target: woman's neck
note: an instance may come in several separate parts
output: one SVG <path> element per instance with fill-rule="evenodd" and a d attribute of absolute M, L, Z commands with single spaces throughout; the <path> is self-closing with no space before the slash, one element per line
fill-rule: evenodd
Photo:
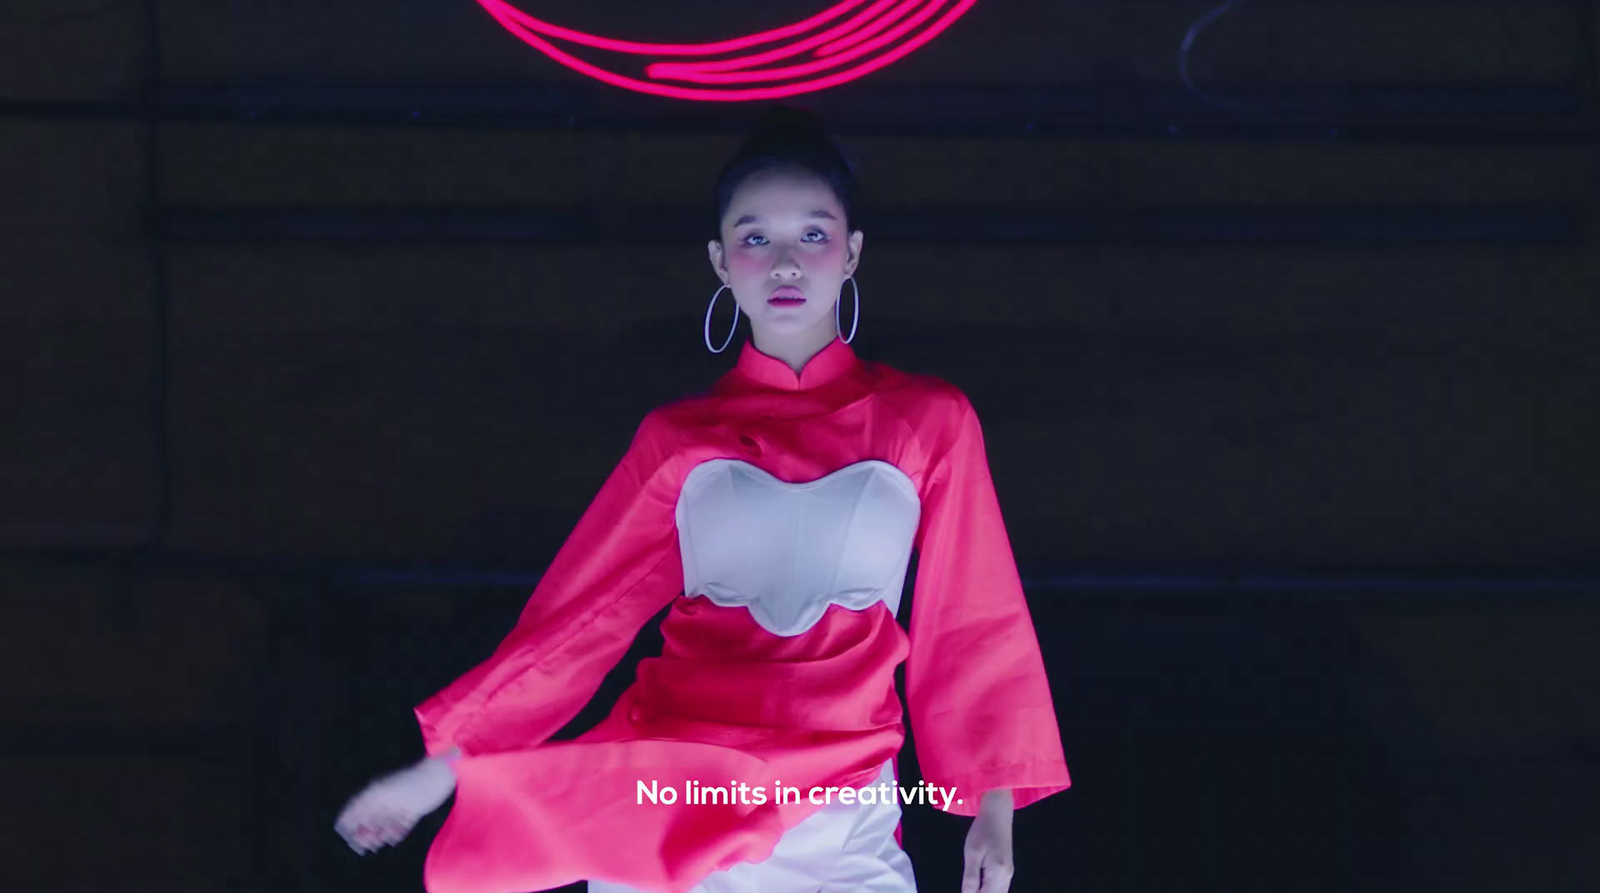
<path fill-rule="evenodd" d="M 752 340 L 756 349 L 762 353 L 785 362 L 799 376 L 807 363 L 837 338 L 837 328 L 830 318 L 826 327 L 819 327 L 815 330 L 780 336 L 757 330 L 752 330 Z"/>

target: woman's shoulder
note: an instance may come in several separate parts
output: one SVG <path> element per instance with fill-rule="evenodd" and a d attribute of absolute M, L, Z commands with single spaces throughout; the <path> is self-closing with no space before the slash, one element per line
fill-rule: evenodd
<path fill-rule="evenodd" d="M 969 409 L 970 403 L 967 395 L 959 386 L 944 378 L 930 373 L 908 371 L 881 362 L 863 362 L 863 374 L 872 382 L 874 394 L 903 412 L 921 416 L 932 414 L 960 415 Z"/>
<path fill-rule="evenodd" d="M 715 423 L 718 412 L 718 400 L 710 391 L 679 397 L 657 405 L 646 413 L 640 424 L 640 430 L 656 437 L 676 437 L 687 431 Z"/>

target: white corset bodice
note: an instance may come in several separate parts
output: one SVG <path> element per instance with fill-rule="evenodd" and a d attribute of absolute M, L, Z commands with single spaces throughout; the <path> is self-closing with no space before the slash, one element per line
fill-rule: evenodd
<path fill-rule="evenodd" d="M 806 483 L 787 483 L 740 459 L 712 459 L 697 466 L 688 474 L 675 507 L 687 596 L 703 596 L 719 606 L 746 606 L 760 626 L 780 636 L 794 636 L 812 627 L 832 603 L 857 611 L 882 599 L 892 614 L 897 612 L 920 515 L 920 504 L 914 484 L 905 473 L 883 460 L 863 460 Z"/>

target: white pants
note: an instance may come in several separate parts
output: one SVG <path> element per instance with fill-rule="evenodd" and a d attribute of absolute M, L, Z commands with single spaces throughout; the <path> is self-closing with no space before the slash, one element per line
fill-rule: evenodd
<path fill-rule="evenodd" d="M 783 834 L 770 857 L 759 863 L 739 863 L 724 871 L 715 872 L 693 888 L 691 893 L 869 893 L 916 893 L 912 864 L 893 836 L 902 814 L 898 803 L 843 803 L 833 800 Z M 640 893 L 633 887 L 592 880 L 588 882 L 589 893 Z M 895 783 L 892 762 L 884 765 L 877 782 Z"/>

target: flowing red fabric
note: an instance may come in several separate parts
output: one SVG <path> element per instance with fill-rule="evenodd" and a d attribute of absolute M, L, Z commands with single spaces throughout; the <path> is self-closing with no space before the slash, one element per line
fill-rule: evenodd
<path fill-rule="evenodd" d="M 924 781 L 957 791 L 950 812 L 975 816 L 982 791 L 1010 788 L 1018 809 L 1071 785 L 1044 667 L 988 468 L 978 417 L 964 394 L 947 382 L 861 361 L 837 339 L 799 372 L 745 344 L 737 364 L 709 393 L 653 410 L 538 584 L 516 624 L 492 656 L 415 709 L 430 756 L 461 748 L 455 804 L 428 854 L 423 881 L 429 893 L 527 893 L 591 878 L 671 893 L 688 890 L 713 871 L 769 857 L 780 834 L 815 810 L 810 788 L 867 785 L 903 745 L 905 728 L 893 672 L 905 662 L 906 700 Z M 725 607 L 685 594 L 674 512 L 681 483 L 697 464 L 720 457 L 744 460 L 787 482 L 810 481 L 869 458 L 890 462 L 914 481 L 922 507 L 908 624 L 903 627 L 882 601 L 858 611 L 833 604 L 815 626 L 796 636 L 778 636 L 762 628 L 744 607 Z M 637 678 L 603 722 L 572 741 L 549 741 L 587 703 L 646 622 L 667 607 L 662 655 L 641 661 Z M 685 802 L 690 781 L 702 789 L 747 786 L 751 796 L 713 805 Z M 799 802 L 776 803 L 777 785 L 800 791 Z M 664 788 L 679 794 L 676 803 L 652 802 Z"/>

